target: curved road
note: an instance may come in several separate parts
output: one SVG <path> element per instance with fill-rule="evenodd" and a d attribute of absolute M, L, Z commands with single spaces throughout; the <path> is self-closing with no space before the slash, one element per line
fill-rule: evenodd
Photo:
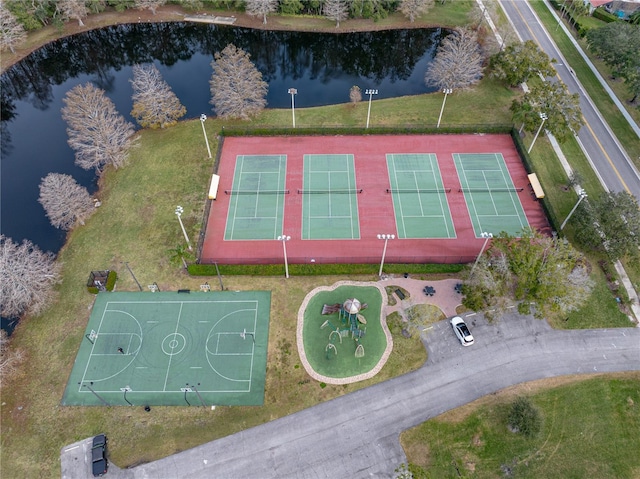
<path fill-rule="evenodd" d="M 401 432 L 441 413 L 514 384 L 537 379 L 564 375 L 640 370 L 640 328 L 628 328 L 601 330 L 557 331 L 551 329 L 546 322 L 513 314 L 505 317 L 497 323 L 489 324 L 480 316 L 467 317 L 476 338 L 476 345 L 464 349 L 456 340 L 447 321 L 435 324 L 424 339 L 429 352 L 429 361 L 417 371 L 341 397 L 277 420 L 129 470 L 111 470 L 109 476 L 153 479 L 186 477 L 195 478 L 392 478 L 396 467 L 407 460 L 398 441 Z"/>
<path fill-rule="evenodd" d="M 558 76 L 567 86 L 571 93 L 580 93 L 580 104 L 585 121 L 585 125 L 581 128 L 578 137 L 602 183 L 611 191 L 627 191 L 634 195 L 640 200 L 640 174 L 633 164 L 613 133 L 593 104 L 559 51 L 527 1 L 499 0 L 502 8 L 523 41 L 532 40 L 552 58 L 558 59 L 555 68 Z"/>

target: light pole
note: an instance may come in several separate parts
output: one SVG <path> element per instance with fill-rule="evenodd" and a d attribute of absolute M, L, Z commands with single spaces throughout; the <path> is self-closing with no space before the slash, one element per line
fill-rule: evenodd
<path fill-rule="evenodd" d="M 478 255 L 470 273 L 470 277 L 472 276 L 475 269 L 485 248 L 486 248 L 489 239 L 493 238 L 493 234 L 491 233 L 485 232 L 481 232 L 481 237 L 485 238 L 485 240 L 481 249 Z"/>
<path fill-rule="evenodd" d="M 381 240 L 384 240 L 384 244 L 381 262 L 379 272 L 379 277 L 383 276 L 382 275 L 385 257 L 387 248 L 388 240 L 392 240 L 396 238 L 394 234 L 379 234 L 378 233 L 377 238 Z"/>
<path fill-rule="evenodd" d="M 441 109 L 437 124 L 437 127 L 438 129 L 441 121 L 441 119 L 444 109 L 446 100 L 448 94 L 450 94 L 454 91 L 451 89 L 450 89 L 446 88 L 448 89 L 443 89 L 444 97 L 443 103 Z"/>
<path fill-rule="evenodd" d="M 294 128 L 296 127 L 295 120 L 295 106 L 294 97 L 297 93 L 297 89 L 293 88 L 288 88 L 288 92 L 291 96 L 292 113 L 293 127 Z"/>
<path fill-rule="evenodd" d="M 365 92 L 366 95 L 369 95 L 369 101 L 367 119 L 366 128 L 368 129 L 369 128 L 369 124 L 371 107 L 372 95 L 377 95 L 379 90 L 375 89 L 366 89 Z"/>
<path fill-rule="evenodd" d="M 189 250 L 192 251 L 192 247 L 191 245 L 185 229 L 183 223 L 181 219 L 181 216 L 184 210 L 182 206 L 177 206 L 175 212 L 176 215 L 178 219 L 183 233 L 186 241 L 188 245 Z"/>
<path fill-rule="evenodd" d="M 204 124 L 207 118 L 206 114 L 201 114 L 200 119 L 206 144 L 208 153 L 208 158 L 211 160 L 212 156 L 208 140 L 206 133 L 205 126 Z"/>
<path fill-rule="evenodd" d="M 282 242 L 283 248 L 284 257 L 285 269 L 285 277 L 289 279 L 288 261 L 287 257 L 286 242 L 290 240 L 292 238 L 289 236 L 285 235 L 281 235 L 277 237 L 277 240 Z"/>
<path fill-rule="evenodd" d="M 588 196 L 585 191 L 585 190 L 581 188 L 578 192 L 579 197 L 578 200 L 572 209 L 567 217 L 563 222 L 561 225 L 560 230 L 563 230 L 566 224 L 581 202 L 584 199 Z"/>
<path fill-rule="evenodd" d="M 539 113 L 539 116 L 541 120 L 542 120 L 540 125 L 529 148 L 528 149 L 528 153 L 530 153 L 537 138 L 545 122 L 548 118 L 547 114 L 545 113 Z"/>

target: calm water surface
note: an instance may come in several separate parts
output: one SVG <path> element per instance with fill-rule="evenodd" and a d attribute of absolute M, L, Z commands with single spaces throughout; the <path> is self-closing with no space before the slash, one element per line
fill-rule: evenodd
<path fill-rule="evenodd" d="M 72 87 L 89 81 L 104 89 L 121 113 L 131 121 L 131 66 L 137 63 L 154 63 L 187 109 L 187 118 L 198 117 L 202 112 L 212 116 L 209 85 L 213 55 L 231 42 L 247 51 L 269 85 L 268 108 L 289 108 L 291 99 L 287 88 L 297 88 L 296 106 L 300 108 L 348 102 L 351 85 L 379 90 L 378 99 L 431 92 L 424 84 L 424 74 L 440 41 L 448 33 L 439 29 L 403 30 L 337 34 L 262 31 L 231 27 L 180 23 L 151 24 L 119 25 L 70 37 L 43 47 L 0 76 L 1 124 L 1 232 L 15 241 L 30 240 L 44 250 L 57 252 L 64 243 L 66 233 L 51 227 L 38 200 L 40 180 L 50 172 L 70 174 L 92 192 L 97 188 L 94 171 L 85 171 L 74 165 L 74 154 L 67 144 L 66 126 L 61 118 L 62 98 Z"/>

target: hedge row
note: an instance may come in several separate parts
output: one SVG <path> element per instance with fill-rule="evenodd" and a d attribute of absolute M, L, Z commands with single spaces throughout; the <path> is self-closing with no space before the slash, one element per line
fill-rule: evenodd
<path fill-rule="evenodd" d="M 468 125 L 436 128 L 435 126 L 410 126 L 376 127 L 365 129 L 361 127 L 335 127 L 291 128 L 265 127 L 253 128 L 249 127 L 243 128 L 234 127 L 230 128 L 222 128 L 219 135 L 232 137 L 243 136 L 283 136 L 346 135 L 421 134 L 452 134 L 475 133 L 497 134 L 510 132 L 512 125 L 500 124 L 493 125 Z"/>
<path fill-rule="evenodd" d="M 612 23 L 620 20 L 617 16 L 608 12 L 602 8 L 596 8 L 592 14 L 593 17 L 603 21 L 607 23 Z"/>
<path fill-rule="evenodd" d="M 288 268 L 291 276 L 347 275 L 377 275 L 380 265 L 372 264 L 291 264 Z M 405 273 L 414 274 L 435 274 L 458 273 L 463 269 L 465 265 L 455 264 L 385 264 L 384 269 L 385 273 L 401 274 Z M 220 274 L 228 276 L 236 275 L 259 276 L 283 276 L 285 272 L 283 264 L 256 265 L 225 265 L 217 264 Z M 217 276 L 216 265 L 212 264 L 189 264 L 188 269 L 189 274 L 193 276 Z"/>

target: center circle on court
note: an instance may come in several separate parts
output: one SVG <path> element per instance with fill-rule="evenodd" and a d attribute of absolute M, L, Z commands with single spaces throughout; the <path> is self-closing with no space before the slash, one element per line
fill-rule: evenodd
<path fill-rule="evenodd" d="M 164 338 L 162 342 L 162 351 L 167 355 L 171 356 L 180 353 L 184 348 L 186 344 L 186 339 L 182 334 L 178 333 L 171 333 Z"/>

